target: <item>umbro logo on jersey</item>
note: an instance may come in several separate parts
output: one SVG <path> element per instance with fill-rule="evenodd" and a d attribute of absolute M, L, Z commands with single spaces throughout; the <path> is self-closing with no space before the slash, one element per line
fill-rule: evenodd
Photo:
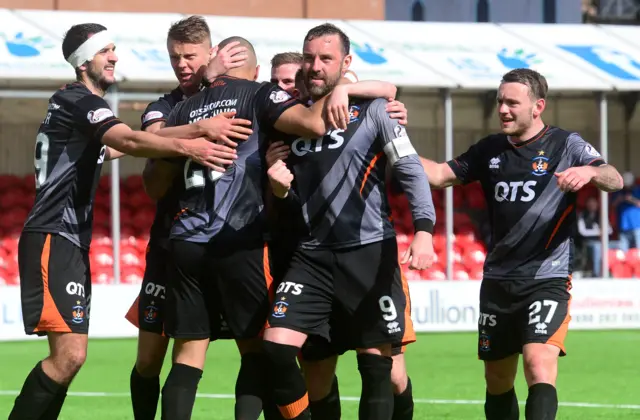
<path fill-rule="evenodd" d="M 500 162 L 501 162 L 499 157 L 495 157 L 490 159 L 489 166 L 490 169 L 499 169 Z"/>

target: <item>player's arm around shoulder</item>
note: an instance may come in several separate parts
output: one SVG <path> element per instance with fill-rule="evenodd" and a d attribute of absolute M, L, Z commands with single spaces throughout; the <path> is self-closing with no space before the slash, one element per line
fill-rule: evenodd
<path fill-rule="evenodd" d="M 147 159 L 142 175 L 144 188 L 147 195 L 154 200 L 159 200 L 164 196 L 176 178 L 180 173 L 180 166 L 172 162 L 162 159 Z M 163 121 L 158 121 L 144 128 L 143 131 L 152 133 L 156 133 L 164 127 L 166 123 Z"/>
<path fill-rule="evenodd" d="M 567 139 L 567 155 L 570 162 L 570 168 L 555 173 L 559 188 L 564 192 L 576 192 L 589 183 L 591 183 L 601 190 L 607 192 L 615 192 L 623 189 L 623 178 L 616 168 L 612 165 L 607 163 L 596 149 L 576 133 L 571 133 Z"/>

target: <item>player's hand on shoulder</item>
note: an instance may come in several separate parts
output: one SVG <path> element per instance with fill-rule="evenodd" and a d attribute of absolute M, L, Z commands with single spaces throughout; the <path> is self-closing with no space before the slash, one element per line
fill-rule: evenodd
<path fill-rule="evenodd" d="M 404 104 L 401 102 L 392 98 L 388 98 L 388 103 L 386 106 L 386 110 L 390 117 L 397 120 L 399 124 L 403 125 L 407 125 L 408 121 L 408 112 Z"/>
<path fill-rule="evenodd" d="M 349 119 L 349 99 L 348 92 L 345 85 L 337 85 L 329 96 L 325 104 L 325 109 L 327 121 L 332 128 L 346 130 Z"/>
<path fill-rule="evenodd" d="M 555 173 L 559 189 L 564 192 L 576 192 L 591 181 L 597 175 L 595 167 L 591 166 L 581 166 L 577 167 L 573 167 L 569 168 L 564 171 Z"/>
<path fill-rule="evenodd" d="M 414 238 L 409 248 L 405 252 L 400 263 L 403 265 L 409 262 L 409 269 L 414 270 L 423 270 L 431 267 L 435 259 L 435 254 L 433 244 L 433 238 L 432 234 L 424 231 L 419 231 L 415 233 Z"/>
<path fill-rule="evenodd" d="M 248 57 L 246 47 L 240 46 L 238 41 L 235 41 L 228 44 L 221 49 L 217 46 L 213 49 L 209 63 L 205 72 L 204 76 L 208 81 L 212 81 L 216 78 L 224 74 L 231 69 L 240 67 L 244 65 Z"/>
<path fill-rule="evenodd" d="M 202 165 L 215 171 L 222 172 L 226 171 L 225 166 L 231 165 L 237 157 L 235 149 L 225 145 L 214 143 L 206 138 L 201 137 L 196 139 L 184 141 L 183 146 L 185 150 L 185 156 Z"/>
<path fill-rule="evenodd" d="M 268 169 L 267 173 L 273 193 L 276 197 L 284 198 L 288 195 L 294 176 L 282 160 L 278 160 Z"/>
<path fill-rule="evenodd" d="M 232 140 L 247 140 L 254 130 L 248 128 L 253 123 L 245 119 L 239 119 L 233 118 L 236 112 L 226 112 L 216 115 L 215 117 L 202 120 L 195 123 L 199 125 L 203 137 L 207 137 L 216 142 L 232 147 L 237 147 L 237 142 Z"/>
<path fill-rule="evenodd" d="M 290 147 L 286 145 L 283 141 L 277 141 L 270 144 L 267 150 L 266 155 L 266 162 L 268 167 L 273 166 L 278 160 L 285 161 L 289 155 L 290 151 Z"/>

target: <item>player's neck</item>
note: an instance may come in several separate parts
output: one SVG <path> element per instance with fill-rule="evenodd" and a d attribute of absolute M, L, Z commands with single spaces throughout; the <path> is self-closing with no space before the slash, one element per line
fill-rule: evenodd
<path fill-rule="evenodd" d="M 527 130 L 521 135 L 517 137 L 515 136 L 509 136 L 509 139 L 514 143 L 522 143 L 528 141 L 534 137 L 544 129 L 545 123 L 541 119 L 537 119 L 528 130 Z"/>
<path fill-rule="evenodd" d="M 79 78 L 81 79 L 77 81 L 83 84 L 84 85 L 94 94 L 101 97 L 105 97 L 106 91 L 101 88 L 97 86 L 89 80 L 87 80 L 84 78 Z"/>

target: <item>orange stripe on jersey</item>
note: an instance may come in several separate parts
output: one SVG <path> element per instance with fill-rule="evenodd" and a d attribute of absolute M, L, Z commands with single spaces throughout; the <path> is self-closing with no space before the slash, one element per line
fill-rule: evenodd
<path fill-rule="evenodd" d="M 402 340 L 403 345 L 415 342 L 416 340 L 416 336 L 411 317 L 411 308 L 410 293 L 408 283 L 406 278 L 400 266 L 399 268 L 401 275 L 402 286 L 405 297 L 404 322 L 404 334 Z"/>
<path fill-rule="evenodd" d="M 566 350 L 564 344 L 568 331 L 569 324 L 571 319 L 570 310 L 572 298 L 570 296 L 568 304 L 567 314 L 561 325 L 558 329 L 546 342 L 546 344 L 553 345 L 561 349 L 562 352 L 566 354 Z"/>
<path fill-rule="evenodd" d="M 296 401 L 292 403 L 285 406 L 278 406 L 279 411 L 285 419 L 293 419 L 299 416 L 309 406 L 308 393 L 305 393 L 303 397 Z"/>
<path fill-rule="evenodd" d="M 51 247 L 51 236 L 49 233 L 46 237 L 41 256 L 41 273 L 43 284 L 43 306 L 41 316 L 37 326 L 34 330 L 34 332 L 50 331 L 55 332 L 63 332 L 70 333 L 71 330 L 64 320 L 56 306 L 51 294 L 49 287 L 49 266 Z"/>
<path fill-rule="evenodd" d="M 265 278 L 265 284 L 268 292 L 268 296 L 270 308 L 272 308 L 273 303 L 275 298 L 275 289 L 273 279 L 270 268 L 269 249 L 267 244 L 265 242 L 263 253 L 263 270 Z M 260 333 L 260 337 L 264 332 L 264 330 L 270 328 L 269 324 L 268 319 L 270 312 L 269 312 L 265 321 L 265 323 Z"/>
<path fill-rule="evenodd" d="M 371 172 L 375 166 L 377 162 L 378 159 L 382 157 L 383 153 L 384 152 L 379 152 L 379 153 L 375 155 L 372 159 L 365 172 L 361 185 L 360 190 L 360 194 L 362 194 L 362 192 L 365 186 L 367 180 Z"/>
<path fill-rule="evenodd" d="M 559 229 L 561 225 L 568 215 L 570 214 L 574 207 L 571 203 L 565 210 L 558 221 L 544 249 L 548 249 L 552 241 Z"/>

